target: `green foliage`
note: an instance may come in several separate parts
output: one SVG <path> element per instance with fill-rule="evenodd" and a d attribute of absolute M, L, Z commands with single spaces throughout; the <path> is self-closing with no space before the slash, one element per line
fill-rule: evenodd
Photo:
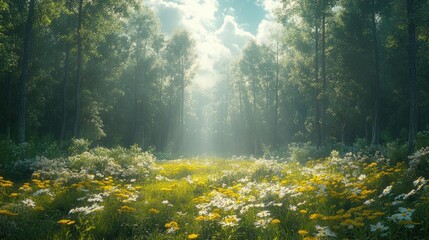
<path fill-rule="evenodd" d="M 408 145 L 398 140 L 395 141 L 391 142 L 390 142 L 386 144 L 386 157 L 395 162 L 401 161 L 405 161 L 407 159 L 408 153 Z"/>
<path fill-rule="evenodd" d="M 316 146 L 312 145 L 312 144 L 308 142 L 306 143 L 293 143 L 288 145 L 290 156 L 291 161 L 299 162 L 301 163 L 305 163 L 310 160 L 314 158 L 317 153 L 317 149 Z"/>
<path fill-rule="evenodd" d="M 76 155 L 81 154 L 88 151 L 91 144 L 92 143 L 88 140 L 83 138 L 78 139 L 76 138 L 72 138 L 71 141 L 70 145 L 68 149 L 69 154 L 72 156 Z"/>
<path fill-rule="evenodd" d="M 422 132 L 418 132 L 416 136 L 416 144 L 415 146 L 417 150 L 422 149 L 420 148 L 424 148 L 428 146 L 429 146 L 429 131 L 420 131 Z"/>

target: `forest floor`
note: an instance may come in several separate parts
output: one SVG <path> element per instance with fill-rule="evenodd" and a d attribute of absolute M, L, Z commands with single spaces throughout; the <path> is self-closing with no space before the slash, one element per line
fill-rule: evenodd
<path fill-rule="evenodd" d="M 32 172 L 24 182 L 16 182 L 0 177 L 0 239 L 11 239 L 335 239 L 429 239 L 429 186 L 425 178 L 416 175 L 417 170 L 408 162 L 393 162 L 379 155 L 371 156 L 348 154 L 342 157 L 334 151 L 329 158 L 310 161 L 305 163 L 246 158 L 242 157 L 230 159 L 202 158 L 156 161 L 148 154 L 135 150 L 98 148 L 82 154 L 62 159 L 35 159 Z M 413 159 L 427 159 L 427 152 L 422 152 Z"/>

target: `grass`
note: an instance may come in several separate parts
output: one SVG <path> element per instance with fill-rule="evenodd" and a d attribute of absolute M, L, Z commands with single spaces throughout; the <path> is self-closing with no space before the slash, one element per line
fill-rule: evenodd
<path fill-rule="evenodd" d="M 334 151 L 329 158 L 315 160 L 302 164 L 295 161 L 278 162 L 273 160 L 201 158 L 166 161 L 152 161 L 151 156 L 136 149 L 107 149 L 101 148 L 68 158 L 55 160 L 64 162 L 49 170 L 48 164 L 37 164 L 45 168 L 35 170 L 31 178 L 25 182 L 15 183 L 0 176 L 0 236 L 6 239 L 256 239 L 429 239 L 429 195 L 428 184 L 425 178 L 417 175 L 405 161 L 393 162 L 381 156 L 348 155 L 341 157 Z M 97 171 L 91 168 L 97 165 Z"/>

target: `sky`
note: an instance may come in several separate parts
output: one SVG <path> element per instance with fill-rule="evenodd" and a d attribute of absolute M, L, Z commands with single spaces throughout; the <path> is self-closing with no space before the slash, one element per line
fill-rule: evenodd
<path fill-rule="evenodd" d="M 161 27 L 161 31 L 167 36 L 171 36 L 177 28 L 183 28 L 189 31 L 196 44 L 198 69 L 192 83 L 201 88 L 209 88 L 214 85 L 217 80 L 222 77 L 221 71 L 223 66 L 232 59 L 240 55 L 241 51 L 250 40 L 255 40 L 259 43 L 263 43 L 267 41 L 270 32 L 277 28 L 273 12 L 276 7 L 280 5 L 279 0 L 146 0 L 146 2 L 156 13 L 160 19 Z"/>

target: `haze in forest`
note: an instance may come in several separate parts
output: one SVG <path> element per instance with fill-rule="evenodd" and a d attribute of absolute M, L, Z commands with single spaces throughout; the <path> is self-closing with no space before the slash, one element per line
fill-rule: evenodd
<path fill-rule="evenodd" d="M 415 139 L 427 136 L 429 123 L 429 80 L 429 5 L 426 1 L 398 0 L 390 1 L 314 0 L 204 0 L 198 1 L 180 0 L 102 0 L 32 0 L 24 1 L 0 0 L 0 85 L 2 100 L 0 104 L 1 139 L 21 144 L 27 142 L 57 142 L 65 145 L 72 139 L 86 139 L 95 146 L 137 146 L 170 156 L 205 154 L 222 155 L 242 154 L 259 156 L 268 153 L 275 155 L 295 147 L 313 148 L 324 153 L 340 146 L 344 148 L 365 145 L 377 146 L 395 144 L 412 152 L 415 148 Z"/>

